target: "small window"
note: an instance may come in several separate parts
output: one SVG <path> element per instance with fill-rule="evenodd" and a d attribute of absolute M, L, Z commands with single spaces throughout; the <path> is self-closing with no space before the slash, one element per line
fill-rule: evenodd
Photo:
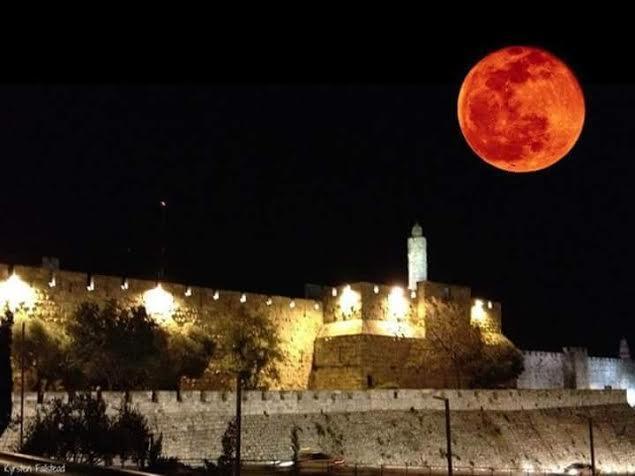
<path fill-rule="evenodd" d="M 368 388 L 372 388 L 374 387 L 374 383 L 373 378 L 371 375 L 367 375 L 367 386 Z"/>

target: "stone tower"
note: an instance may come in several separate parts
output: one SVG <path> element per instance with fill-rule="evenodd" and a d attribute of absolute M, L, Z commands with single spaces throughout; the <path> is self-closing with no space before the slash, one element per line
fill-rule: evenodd
<path fill-rule="evenodd" d="M 621 359 L 624 360 L 630 360 L 631 358 L 629 347 L 626 339 L 622 338 L 620 342 L 619 354 Z"/>
<path fill-rule="evenodd" d="M 427 246 L 425 237 L 423 237 L 421 226 L 416 222 L 412 229 L 411 235 L 408 239 L 408 288 L 411 290 L 416 290 L 418 282 L 427 280 Z"/>

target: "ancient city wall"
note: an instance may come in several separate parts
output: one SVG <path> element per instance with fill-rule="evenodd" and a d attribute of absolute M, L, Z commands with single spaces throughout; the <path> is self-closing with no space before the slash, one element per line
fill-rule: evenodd
<path fill-rule="evenodd" d="M 196 287 L 191 287 L 187 295 L 188 286 L 172 283 L 162 282 L 162 288 L 173 296 L 174 302 L 172 317 L 177 326 L 189 322 L 213 327 L 219 320 L 232 318 L 237 312 L 260 313 L 270 319 L 275 325 L 282 342 L 283 359 L 279 366 L 280 381 L 273 384 L 273 388 L 298 389 L 307 388 L 310 374 L 313 355 L 313 343 L 322 323 L 322 307 L 319 301 L 277 296 L 267 296 L 258 294 Z M 15 273 L 32 288 L 34 301 L 28 314 L 50 322 L 61 322 L 71 319 L 76 308 L 83 302 L 94 302 L 102 305 L 107 299 L 114 299 L 125 305 L 141 305 L 144 301 L 144 293 L 156 286 L 156 282 L 148 280 L 127 279 L 127 289 L 122 288 L 122 278 L 110 276 L 93 275 L 94 290 L 87 291 L 88 276 L 84 273 L 64 271 L 55 271 L 55 287 L 48 286 L 53 274 L 46 268 L 15 266 Z M 8 266 L 0 264 L 0 281 L 8 277 Z M 201 381 L 190 384 L 195 388 L 205 388 L 206 383 L 205 376 Z"/>
<path fill-rule="evenodd" d="M 524 360 L 524 371 L 519 377 L 517 381 L 518 388 L 536 389 L 541 388 L 564 388 L 564 354 L 552 352 L 526 351 L 523 352 Z"/>
<path fill-rule="evenodd" d="M 491 333 L 500 333 L 500 304 L 471 298 L 469 288 L 425 281 L 418 283 L 418 289 L 413 291 L 365 282 L 325 289 L 321 300 L 303 299 L 188 286 L 166 282 L 160 284 L 173 301 L 169 315 L 158 319 L 166 325 L 180 326 L 189 323 L 212 329 L 221 322 L 243 313 L 259 314 L 271 320 L 280 334 L 283 359 L 277 364 L 280 381 L 267 383 L 275 389 L 338 388 L 362 388 L 384 385 L 404 387 L 453 387 L 452 380 L 424 338 L 427 324 L 439 339 L 457 329 L 466 334 L 471 324 Z M 48 322 L 67 322 L 82 302 L 102 304 L 110 298 L 131 306 L 146 304 L 147 293 L 158 285 L 155 281 L 81 273 L 32 267 L 16 266 L 15 273 L 28 285 L 33 296 L 28 314 Z M 213 365 L 200 380 L 182 382 L 185 389 L 221 389 L 228 385 L 213 369 Z M 8 277 L 8 267 L 0 264 L 0 282 Z M 319 345 L 321 352 L 314 353 L 315 338 L 324 339 Z M 379 341 L 370 341 L 361 336 L 387 337 Z M 340 360 L 328 371 L 326 361 Z M 355 364 L 349 360 L 352 354 L 359 355 Z M 314 361 L 321 368 L 314 376 Z M 343 338 L 329 344 L 330 337 Z M 389 353 L 379 356 L 379 347 Z M 390 354 L 390 359 L 381 358 Z"/>
<path fill-rule="evenodd" d="M 635 406 L 635 363 L 629 359 L 594 357 L 589 357 L 585 348 L 565 348 L 561 353 L 549 352 L 523 351 L 525 369 L 517 380 L 517 388 L 522 389 L 575 388 L 582 389 L 599 389 L 610 388 L 627 390 L 628 401 Z"/>
<path fill-rule="evenodd" d="M 599 467 L 606 471 L 635 469 L 635 411 L 626 405 L 624 391 L 525 390 L 477 391 L 391 390 L 363 391 L 245 392 L 243 407 L 243 457 L 248 460 L 285 460 L 291 457 L 291 435 L 295 428 L 301 445 L 344 457 L 347 461 L 368 464 L 400 464 L 442 466 L 445 443 L 443 402 L 433 399 L 434 395 L 446 396 L 450 401 L 455 465 L 465 467 L 556 470 L 575 460 L 588 457 L 588 439 L 587 416 L 593 416 L 596 436 L 596 458 Z M 153 402 L 151 392 L 131 392 L 129 401 L 146 416 L 155 434 L 163 434 L 164 452 L 195 464 L 201 464 L 203 458 L 216 459 L 221 451 L 221 437 L 234 411 L 234 393 L 184 391 L 180 402 L 174 392 L 158 392 Z M 114 412 L 123 402 L 123 394 L 103 392 L 110 412 Z M 37 407 L 36 394 L 28 394 L 25 409 L 28 420 L 34 415 Z M 16 441 L 17 433 L 15 428 L 0 439 L 0 448 L 10 448 Z M 14 417 L 19 413 L 19 394 L 14 396 Z M 44 394 L 44 403 L 55 397 L 66 397 L 62 394 Z"/>

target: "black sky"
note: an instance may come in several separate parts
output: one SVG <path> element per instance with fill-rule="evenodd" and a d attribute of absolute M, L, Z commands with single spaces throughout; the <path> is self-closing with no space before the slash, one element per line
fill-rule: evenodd
<path fill-rule="evenodd" d="M 353 63 L 345 48 L 329 60 L 305 57 L 284 70 L 272 61 L 262 82 L 246 68 L 202 75 L 207 81 L 152 85 L 136 83 L 104 85 L 25 84 L 0 86 L 0 156 L 2 179 L 0 190 L 0 261 L 38 265 L 42 256 L 59 256 L 64 269 L 153 277 L 158 267 L 159 199 L 168 201 L 168 279 L 213 287 L 301 296 L 305 282 L 329 284 L 367 280 L 390 284 L 406 280 L 406 237 L 415 219 L 421 223 L 429 244 L 430 279 L 472 286 L 474 294 L 502 301 L 505 333 L 522 348 L 556 350 L 565 345 L 586 345 L 594 354 L 615 355 L 621 335 L 627 335 L 635 346 L 632 291 L 635 161 L 635 77 L 619 58 L 625 51 L 588 47 L 576 37 L 555 39 L 507 32 L 491 39 L 424 49 L 417 57 L 377 50 L 356 55 Z M 488 52 L 511 43 L 540 45 L 564 59 L 577 73 L 586 95 L 587 118 L 579 143 L 565 159 L 544 172 L 514 175 L 496 170 L 476 158 L 462 138 L 456 118 L 456 100 L 461 81 L 471 65 Z"/>

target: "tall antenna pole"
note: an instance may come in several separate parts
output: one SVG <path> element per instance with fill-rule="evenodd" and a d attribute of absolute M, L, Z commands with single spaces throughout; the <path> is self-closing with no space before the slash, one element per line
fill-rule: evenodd
<path fill-rule="evenodd" d="M 160 281 L 164 278 L 165 274 L 165 264 L 166 244 L 167 208 L 167 203 L 163 200 L 160 201 L 161 217 L 160 242 L 160 258 L 159 269 L 158 273 L 157 280 Z"/>

